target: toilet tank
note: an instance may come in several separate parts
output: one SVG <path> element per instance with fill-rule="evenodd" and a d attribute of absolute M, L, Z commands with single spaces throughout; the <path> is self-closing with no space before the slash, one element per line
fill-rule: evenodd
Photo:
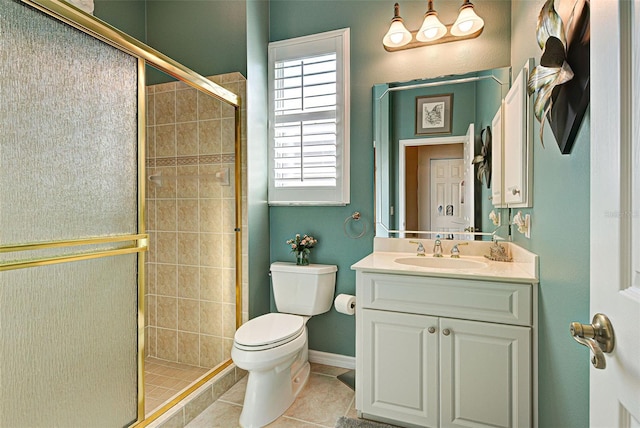
<path fill-rule="evenodd" d="M 271 266 L 272 285 L 276 307 L 279 312 L 310 316 L 319 314 L 329 311 L 333 303 L 337 266 L 331 265 L 311 264 L 307 266 L 299 266 L 293 263 L 275 262 Z"/>

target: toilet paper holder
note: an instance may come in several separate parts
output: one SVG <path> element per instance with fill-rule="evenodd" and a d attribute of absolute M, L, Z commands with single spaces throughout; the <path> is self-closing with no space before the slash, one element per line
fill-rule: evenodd
<path fill-rule="evenodd" d="M 337 312 L 342 313 L 348 315 L 355 315 L 356 302 L 355 301 L 356 297 L 352 295 L 344 294 L 339 294 L 334 301 L 334 305 Z"/>

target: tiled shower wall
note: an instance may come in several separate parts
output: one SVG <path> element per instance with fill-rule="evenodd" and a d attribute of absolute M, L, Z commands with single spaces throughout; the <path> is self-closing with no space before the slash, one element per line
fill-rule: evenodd
<path fill-rule="evenodd" d="M 236 326 L 235 260 L 234 143 L 235 122 L 234 108 L 179 82 L 148 86 L 147 105 L 147 176 L 155 179 L 147 180 L 147 228 L 150 238 L 147 269 L 146 310 L 146 355 L 169 361 L 210 368 L 229 358 Z M 242 146 L 246 147 L 245 105 L 246 79 L 238 72 L 208 78 L 239 95 L 243 103 Z M 243 242 L 248 242 L 246 234 L 246 153 L 242 161 L 243 175 Z M 243 295 L 248 287 L 246 245 L 243 245 Z M 229 185 L 222 183 L 214 175 L 229 169 Z"/>

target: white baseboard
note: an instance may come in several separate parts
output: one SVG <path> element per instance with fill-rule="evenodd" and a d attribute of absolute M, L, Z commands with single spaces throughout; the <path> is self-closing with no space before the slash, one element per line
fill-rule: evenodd
<path fill-rule="evenodd" d="M 328 353 L 320 351 L 310 350 L 308 352 L 309 361 L 315 363 L 327 365 L 349 369 L 355 369 L 355 357 L 347 356 L 339 354 Z"/>

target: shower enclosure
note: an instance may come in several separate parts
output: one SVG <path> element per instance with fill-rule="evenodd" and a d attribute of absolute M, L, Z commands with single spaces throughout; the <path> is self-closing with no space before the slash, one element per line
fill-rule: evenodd
<path fill-rule="evenodd" d="M 229 364 L 229 337 L 241 321 L 242 259 L 242 150 L 239 96 L 67 4 L 53 0 L 0 0 L 1 61 L 0 110 L 0 291 L 0 426 L 124 426 L 145 424 L 145 355 L 171 363 L 207 368 L 172 401 L 172 405 Z M 145 77 L 148 64 L 185 83 L 173 83 L 174 106 L 182 105 L 182 95 L 193 98 L 204 116 L 217 108 L 220 115 L 194 127 L 199 130 L 219 121 L 219 133 L 198 133 L 199 149 L 208 150 L 207 142 L 220 142 L 219 152 L 181 153 L 187 145 L 175 144 L 175 153 L 167 155 L 166 134 L 170 127 L 158 113 L 169 105 L 159 97 L 148 105 Z M 187 134 L 182 124 L 194 122 L 178 116 L 172 125 L 178 139 Z M 210 221 L 219 213 L 223 221 L 219 226 Z M 152 108 L 155 123 L 145 124 Z M 173 210 L 168 220 L 162 213 Z M 161 95 L 153 89 L 148 97 Z M 170 307 L 168 315 L 159 308 Z M 213 329 L 219 319 L 220 329 Z"/>
<path fill-rule="evenodd" d="M 209 370 L 229 360 L 236 327 L 236 257 L 235 226 L 236 209 L 235 180 L 235 111 L 233 107 L 179 82 L 170 82 L 147 86 L 147 228 L 150 238 L 147 268 L 145 343 L 146 365 L 146 414 L 151 413 Z M 244 98 L 246 83 L 241 73 L 231 73 L 208 78 Z M 244 196 L 246 186 L 242 184 L 241 191 Z"/>

